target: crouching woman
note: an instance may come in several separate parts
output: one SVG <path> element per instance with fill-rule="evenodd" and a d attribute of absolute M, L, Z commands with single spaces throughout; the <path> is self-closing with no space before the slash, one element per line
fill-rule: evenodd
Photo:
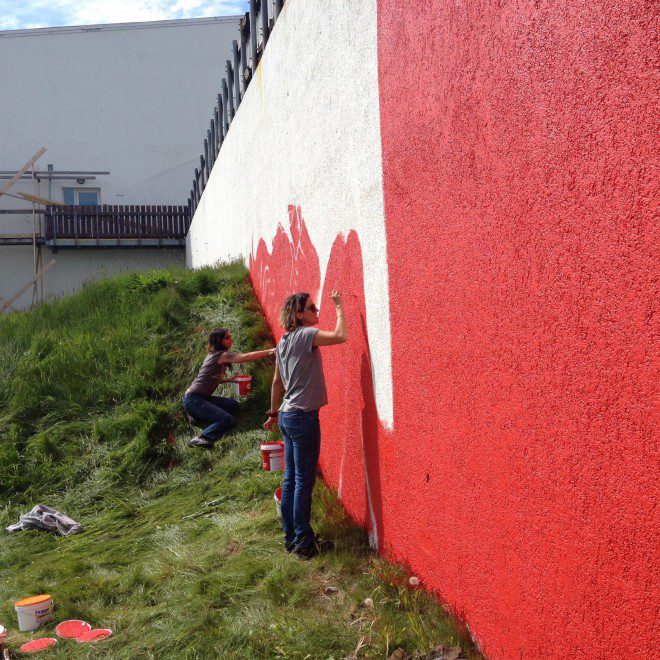
<path fill-rule="evenodd" d="M 341 293 L 333 290 L 332 295 L 337 317 L 335 331 L 325 331 L 315 328 L 319 321 L 317 308 L 308 293 L 298 293 L 287 297 L 280 315 L 280 322 L 286 332 L 275 347 L 276 365 L 271 391 L 271 407 L 264 428 L 269 430 L 277 423 L 283 435 L 285 443 L 285 469 L 281 505 L 285 548 L 307 560 L 325 549 L 314 533 L 310 523 L 313 491 L 318 463 L 321 437 L 319 419 L 319 409 L 328 403 L 320 347 L 344 343 L 348 339 L 346 322 L 343 314 Z M 278 406 L 283 389 L 285 393 L 282 404 Z"/>
<path fill-rule="evenodd" d="M 274 354 L 275 348 L 247 353 L 234 353 L 229 350 L 233 344 L 230 331 L 225 328 L 217 328 L 210 333 L 207 349 L 207 354 L 197 376 L 185 393 L 183 400 L 184 411 L 197 423 L 206 425 L 202 433 L 188 441 L 189 446 L 210 449 L 221 436 L 234 424 L 238 403 L 235 399 L 213 395 L 218 385 L 234 381 L 226 376 L 228 365 L 254 361 Z"/>

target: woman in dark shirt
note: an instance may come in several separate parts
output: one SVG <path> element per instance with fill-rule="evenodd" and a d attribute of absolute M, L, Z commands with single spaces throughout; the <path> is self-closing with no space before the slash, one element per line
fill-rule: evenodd
<path fill-rule="evenodd" d="M 242 354 L 229 352 L 233 342 L 230 332 L 225 328 L 217 328 L 210 333 L 207 354 L 197 376 L 184 395 L 183 406 L 187 414 L 195 420 L 209 424 L 200 434 L 188 442 L 189 446 L 210 449 L 214 444 L 234 423 L 234 417 L 239 403 L 231 398 L 212 395 L 220 383 L 234 382 L 231 378 L 226 378 L 227 365 L 254 361 L 274 354 L 275 349 L 270 349 Z"/>

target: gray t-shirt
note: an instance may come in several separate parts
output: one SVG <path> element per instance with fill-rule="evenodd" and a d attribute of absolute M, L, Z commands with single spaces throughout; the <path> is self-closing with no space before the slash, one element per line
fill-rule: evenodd
<path fill-rule="evenodd" d="M 277 345 L 276 352 L 276 359 L 285 390 L 285 395 L 280 410 L 280 412 L 317 410 L 328 403 L 320 350 L 312 346 L 314 337 L 318 329 L 311 327 L 299 327 L 281 337 Z"/>

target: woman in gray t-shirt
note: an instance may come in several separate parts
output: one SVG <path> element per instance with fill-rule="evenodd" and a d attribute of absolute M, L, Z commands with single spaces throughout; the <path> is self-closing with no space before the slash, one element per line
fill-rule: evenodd
<path fill-rule="evenodd" d="M 324 545 L 314 534 L 310 523 L 312 497 L 320 449 L 319 409 L 327 403 L 327 394 L 319 347 L 342 343 L 347 340 L 347 329 L 342 307 L 341 293 L 333 290 L 332 298 L 337 314 L 335 331 L 323 331 L 315 328 L 319 321 L 317 308 L 308 293 L 293 294 L 286 299 L 280 315 L 280 322 L 286 332 L 276 346 L 276 364 L 271 393 L 271 407 L 264 428 L 270 430 L 277 422 L 285 440 L 285 472 L 281 499 L 282 519 L 286 550 L 295 552 L 301 558 L 309 559 L 319 553 Z M 284 398 L 278 410 L 278 403 L 284 389 Z"/>

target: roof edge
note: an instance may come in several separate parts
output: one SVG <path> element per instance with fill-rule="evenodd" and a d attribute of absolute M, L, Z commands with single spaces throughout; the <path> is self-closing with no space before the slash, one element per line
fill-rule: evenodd
<path fill-rule="evenodd" d="M 106 24 L 97 24 L 73 26 L 60 26 L 28 29 L 0 30 L 0 38 L 27 36 L 38 36 L 59 34 L 93 32 L 153 28 L 187 26 L 201 24 L 224 23 L 233 23 L 238 21 L 244 14 L 236 15 L 182 19 L 174 19 L 154 21 L 134 22 Z"/>

